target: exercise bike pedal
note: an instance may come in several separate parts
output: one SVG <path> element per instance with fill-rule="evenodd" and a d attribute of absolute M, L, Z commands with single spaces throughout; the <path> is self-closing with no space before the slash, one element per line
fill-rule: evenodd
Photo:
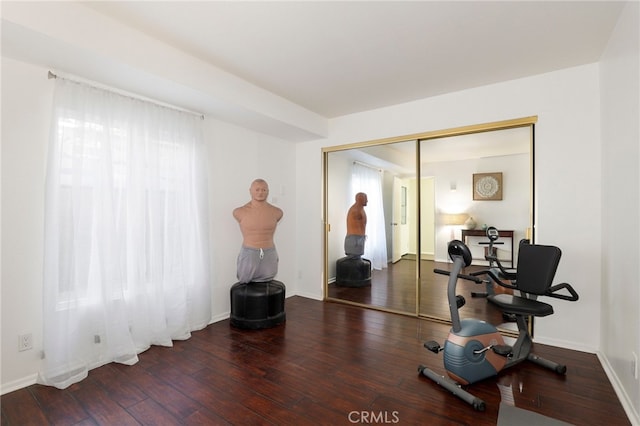
<path fill-rule="evenodd" d="M 512 346 L 506 345 L 495 345 L 491 347 L 493 348 L 492 349 L 496 354 L 507 357 L 512 355 L 513 350 Z"/>
<path fill-rule="evenodd" d="M 443 349 L 440 345 L 440 344 L 435 341 L 429 341 L 424 343 L 424 347 L 430 351 L 435 353 L 437 354 Z"/>

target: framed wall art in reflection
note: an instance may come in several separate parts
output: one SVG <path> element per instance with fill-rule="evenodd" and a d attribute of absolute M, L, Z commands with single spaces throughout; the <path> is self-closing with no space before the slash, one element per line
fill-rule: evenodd
<path fill-rule="evenodd" d="M 498 200 L 502 200 L 502 192 L 503 185 L 502 176 L 502 172 L 497 172 L 493 173 L 481 173 L 473 174 L 473 200 L 488 200 L 493 201 Z"/>

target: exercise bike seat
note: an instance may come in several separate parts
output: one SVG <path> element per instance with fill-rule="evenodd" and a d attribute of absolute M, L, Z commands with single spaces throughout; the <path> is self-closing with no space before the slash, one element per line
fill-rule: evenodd
<path fill-rule="evenodd" d="M 550 315 L 554 313 L 553 307 L 546 303 L 540 301 L 529 299 L 523 297 L 506 294 L 498 294 L 488 296 L 488 300 L 495 305 L 502 311 L 508 314 L 525 315 L 525 316 L 529 315 L 538 317 L 542 317 Z"/>

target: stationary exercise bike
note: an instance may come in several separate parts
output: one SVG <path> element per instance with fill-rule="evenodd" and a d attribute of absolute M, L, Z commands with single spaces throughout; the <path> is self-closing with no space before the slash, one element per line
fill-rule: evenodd
<path fill-rule="evenodd" d="M 486 298 L 495 295 L 494 280 L 492 277 L 501 281 L 507 281 L 510 285 L 501 285 L 507 288 L 502 292 L 511 292 L 515 289 L 516 269 L 506 269 L 501 263 L 497 256 L 495 245 L 499 245 L 504 243 L 498 241 L 499 237 L 499 232 L 497 228 L 493 226 L 489 226 L 486 230 L 486 235 L 488 242 L 481 242 L 478 244 L 486 245 L 485 260 L 489 262 L 488 269 L 470 273 L 474 276 L 480 276 L 485 275 L 483 282 L 485 285 L 485 292 L 471 292 L 472 298 Z M 507 322 L 515 322 L 515 315 L 511 314 L 503 313 L 503 319 Z M 530 242 L 528 239 L 522 239 L 519 244 L 521 246 Z"/>
<path fill-rule="evenodd" d="M 496 241 L 499 239 L 499 232 L 496 227 L 491 226 L 486 229 L 486 236 L 489 242 L 480 242 L 480 244 L 486 244 L 489 246 L 486 248 L 485 259 L 489 262 L 488 266 L 489 270 L 494 269 L 497 264 L 501 271 L 503 268 L 499 262 L 495 253 L 496 251 L 493 246 L 504 243 Z M 475 298 L 486 297 L 495 294 L 493 283 L 489 278 L 483 281 L 486 285 L 486 289 L 485 292 L 471 292 L 471 296 Z M 470 274 L 474 276 L 479 276 L 484 274 L 488 274 L 488 269 Z M 515 273 L 512 273 L 513 277 L 508 277 L 508 279 L 515 279 Z"/>
<path fill-rule="evenodd" d="M 553 313 L 553 306 L 536 300 L 537 296 L 542 295 L 570 301 L 578 301 L 578 295 L 569 283 L 551 285 L 562 253 L 557 247 L 538 245 L 523 245 L 519 253 L 516 282 L 521 295 L 493 294 L 486 297 L 504 312 L 515 315 L 519 333 L 514 346 L 506 345 L 502 336 L 493 325 L 477 319 L 460 319 L 459 310 L 465 303 L 464 297 L 455 293 L 458 279 L 466 279 L 479 284 L 485 282 L 476 276 L 461 274 L 462 268 L 471 264 L 471 254 L 468 247 L 459 240 L 452 240 L 448 246 L 448 253 L 454 263 L 451 272 L 445 270 L 435 269 L 436 273 L 449 275 L 447 291 L 452 327 L 443 348 L 435 340 L 424 343 L 425 348 L 434 353 L 444 352 L 444 366 L 449 377 L 440 375 L 423 365 L 418 366 L 419 373 L 432 380 L 472 406 L 475 410 L 484 411 L 486 407 L 484 401 L 463 389 L 461 385 L 469 385 L 496 375 L 504 369 L 525 361 L 530 361 L 561 374 L 566 374 L 566 366 L 539 357 L 531 353 L 532 339 L 527 326 L 526 317 L 531 316 L 546 316 Z M 496 284 L 513 287 L 512 283 L 503 283 L 499 279 Z M 558 293 L 566 288 L 570 295 Z M 493 281 L 498 278 L 490 274 Z"/>

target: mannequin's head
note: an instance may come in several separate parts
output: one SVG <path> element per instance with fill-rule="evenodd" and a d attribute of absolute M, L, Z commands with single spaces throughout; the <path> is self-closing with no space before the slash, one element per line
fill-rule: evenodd
<path fill-rule="evenodd" d="M 252 183 L 249 190 L 252 200 L 259 201 L 266 201 L 269 194 L 269 188 L 267 182 L 263 179 L 255 179 Z"/>
<path fill-rule="evenodd" d="M 361 192 L 360 192 L 356 194 L 355 199 L 356 203 L 363 206 L 366 206 L 368 202 L 367 196 L 365 193 Z"/>

